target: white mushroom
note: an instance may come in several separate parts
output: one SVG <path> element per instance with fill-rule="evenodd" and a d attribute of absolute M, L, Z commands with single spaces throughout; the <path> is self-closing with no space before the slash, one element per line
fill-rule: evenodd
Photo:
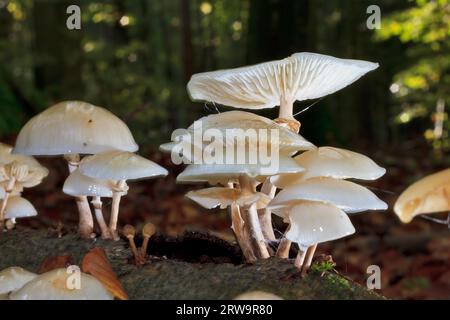
<path fill-rule="evenodd" d="M 20 267 L 10 267 L 0 271 L 0 295 L 7 295 L 11 292 L 13 292 L 23 287 L 27 283 L 35 278 L 37 275 L 24 269 Z"/>
<path fill-rule="evenodd" d="M 252 113 L 241 111 L 230 111 L 206 116 L 196 121 L 186 130 L 173 135 L 171 143 L 164 144 L 160 147 L 162 151 L 171 152 L 182 141 L 187 142 L 186 147 L 195 149 L 193 150 L 183 150 L 185 154 L 192 164 L 196 159 L 196 150 L 201 156 L 207 144 L 203 140 L 197 141 L 196 138 L 199 133 L 205 135 L 208 130 L 214 130 L 215 144 L 217 139 L 216 135 L 220 134 L 221 142 L 224 148 L 231 143 L 235 145 L 245 140 L 246 148 L 249 148 L 251 144 L 258 148 L 260 143 L 264 143 L 265 147 L 270 149 L 272 141 L 271 140 L 272 130 L 278 135 L 275 141 L 278 152 L 291 155 L 301 150 L 310 150 L 316 147 L 301 136 L 270 119 Z M 261 130 L 267 135 L 265 142 L 261 136 Z"/>
<path fill-rule="evenodd" d="M 315 177 L 330 177 L 340 179 L 346 179 L 351 178 L 363 180 L 376 180 L 385 174 L 386 170 L 378 165 L 372 160 L 366 156 L 355 152 L 343 149 L 331 147 L 320 147 L 316 149 L 307 151 L 295 157 L 298 164 L 305 168 L 304 173 L 294 174 L 289 174 L 277 175 L 270 178 L 271 182 L 279 188 L 284 188 L 300 181 Z"/>
<path fill-rule="evenodd" d="M 334 240 L 353 234 L 356 231 L 346 213 L 333 205 L 319 202 L 315 202 L 305 201 L 290 208 L 289 213 L 289 219 L 290 225 L 285 237 L 289 240 L 298 244 L 300 251 L 296 259 L 296 266 L 302 269 L 302 273 L 306 272 L 311 264 L 315 249 L 319 243 Z"/>
<path fill-rule="evenodd" d="M 193 75 L 187 87 L 192 100 L 213 102 L 237 108 L 254 109 L 271 108 L 275 106 L 280 106 L 280 118 L 293 119 L 293 102 L 318 98 L 335 92 L 352 83 L 368 72 L 377 68 L 379 64 L 357 60 L 340 59 L 329 56 L 305 52 L 295 54 L 282 60 L 263 63 L 252 66 L 233 69 L 202 73 Z"/>
<path fill-rule="evenodd" d="M 107 226 L 104 220 L 102 209 L 102 203 L 101 198 L 103 197 L 112 198 L 116 187 L 117 182 L 112 180 L 102 180 L 93 178 L 83 175 L 78 168 L 77 170 L 73 171 L 66 180 L 63 187 L 63 192 L 74 197 L 84 196 L 88 197 L 92 197 L 92 203 L 97 221 L 101 230 L 102 238 L 107 239 L 111 238 L 111 235 Z M 124 196 L 128 190 L 128 186 L 124 185 Z"/>
<path fill-rule="evenodd" d="M 303 167 L 299 166 L 292 158 L 286 155 L 279 154 L 279 158 L 274 158 L 270 161 L 273 161 L 275 165 L 272 166 L 258 162 L 254 164 L 247 163 L 241 164 L 194 164 L 188 165 L 182 173 L 177 176 L 177 182 L 182 183 L 203 182 L 207 182 L 211 184 L 215 184 L 219 183 L 225 186 L 231 180 L 237 180 L 242 175 L 246 175 L 250 177 L 255 178 L 260 181 L 264 181 L 266 177 L 276 174 L 283 173 L 295 173 L 304 171 Z M 275 161 L 279 162 L 276 165 Z"/>
<path fill-rule="evenodd" d="M 11 221 L 12 227 L 16 222 L 16 218 L 24 218 L 36 216 L 37 212 L 33 205 L 26 199 L 20 196 L 11 196 L 6 207 L 4 218 Z"/>
<path fill-rule="evenodd" d="M 224 209 L 230 206 L 234 203 L 242 207 L 246 207 L 255 203 L 257 208 L 258 209 L 266 207 L 270 200 L 267 195 L 257 192 L 250 192 L 232 188 L 218 187 L 213 187 L 189 192 L 185 195 L 205 208 L 210 209 L 218 207 Z"/>
<path fill-rule="evenodd" d="M 0 155 L 0 186 L 4 189 L 5 193 L 0 206 L 0 225 L 3 224 L 5 212 L 10 196 L 22 191 L 23 188 L 29 188 L 38 185 L 48 174 L 48 170 L 32 157 L 6 153 Z"/>
<path fill-rule="evenodd" d="M 19 133 L 13 153 L 43 156 L 64 155 L 68 163 L 70 173 L 78 167 L 80 159 L 79 154 L 93 154 L 113 150 L 118 150 L 134 152 L 139 149 L 130 131 L 124 122 L 107 110 L 82 101 L 65 101 L 52 106 L 31 119 L 22 129 Z M 87 197 L 77 197 L 78 210 L 80 215 L 79 228 L 80 235 L 85 238 L 89 238 L 93 230 L 93 221 Z"/>
<path fill-rule="evenodd" d="M 113 295 L 103 286 L 101 282 L 92 276 L 78 271 L 79 273 L 74 272 L 72 273 L 67 271 L 70 269 L 62 268 L 47 272 L 36 277 L 25 285 L 20 289 L 10 295 L 10 300 L 113 300 Z"/>
<path fill-rule="evenodd" d="M 432 174 L 421 179 L 413 184 L 404 191 L 397 200 L 394 206 L 394 211 L 403 223 L 410 223 L 414 217 L 421 214 L 427 214 L 439 212 L 450 211 L 450 168 L 442 171 Z M 448 220 L 435 221 L 444 224 L 447 224 L 450 228 L 450 214 Z"/>
<path fill-rule="evenodd" d="M 278 193 L 268 206 L 275 214 L 285 217 L 285 213 L 288 208 L 293 206 L 300 201 L 304 200 L 324 202 L 333 204 L 342 210 L 348 213 L 355 213 L 370 210 L 387 210 L 387 204 L 378 198 L 376 195 L 366 188 L 352 182 L 348 181 L 324 177 L 315 177 L 289 186 Z"/>
<path fill-rule="evenodd" d="M 117 151 L 111 151 L 84 158 L 80 164 L 79 170 L 82 174 L 93 178 L 113 180 L 117 181 L 113 191 L 111 214 L 109 226 L 112 234 L 117 239 L 116 233 L 119 210 L 120 199 L 126 191 L 126 180 L 145 179 L 168 175 L 167 170 L 157 164 L 134 153 Z"/>

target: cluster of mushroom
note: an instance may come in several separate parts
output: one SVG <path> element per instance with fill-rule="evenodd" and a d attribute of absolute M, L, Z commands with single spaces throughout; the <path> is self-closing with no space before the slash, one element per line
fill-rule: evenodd
<path fill-rule="evenodd" d="M 220 186 L 189 192 L 187 196 L 206 208 L 221 207 L 230 207 L 233 231 L 247 261 L 267 258 L 274 254 L 269 246 L 271 242 L 279 243 L 277 255 L 287 258 L 291 241 L 297 243 L 300 249 L 296 265 L 306 271 L 318 243 L 344 237 L 355 231 L 346 213 L 385 209 L 387 205 L 366 188 L 342 179 L 352 178 L 374 180 L 386 172 L 365 156 L 346 150 L 328 147 L 317 148 L 298 134 L 301 124 L 294 119 L 293 104 L 297 101 L 319 98 L 340 90 L 358 79 L 366 73 L 377 68 L 377 64 L 364 61 L 342 59 L 311 53 L 297 53 L 285 59 L 242 68 L 194 74 L 187 87 L 192 100 L 210 102 L 245 109 L 260 109 L 280 106 L 278 119 L 272 120 L 243 111 L 231 111 L 205 117 L 196 122 L 183 132 L 172 135 L 172 142 L 162 145 L 161 149 L 191 162 L 177 178 L 177 182 L 205 182 Z M 221 131 L 241 129 L 277 130 L 279 139 L 265 144 L 276 144 L 277 154 L 269 156 L 279 158 L 279 166 L 266 171 L 262 163 L 223 163 L 199 164 L 198 154 L 214 159 L 217 154 L 211 154 L 211 144 L 188 140 L 200 122 L 202 129 L 213 128 Z M 284 238 L 276 239 L 272 224 L 272 213 L 281 216 L 289 226 Z M 246 160 L 251 152 L 258 152 L 260 145 L 259 136 L 254 137 L 246 136 Z M 277 194 L 277 188 L 284 189 Z"/>
<path fill-rule="evenodd" d="M 423 178 L 413 184 L 402 193 L 394 205 L 394 211 L 403 223 L 408 223 L 412 221 L 414 217 L 419 216 L 439 224 L 447 225 L 450 229 L 450 213 L 447 213 L 446 219 L 439 218 L 426 215 L 424 214 L 442 213 L 450 211 L 450 169 L 446 169 Z"/>
<path fill-rule="evenodd" d="M 17 218 L 22 218 L 36 216 L 37 212 L 33 205 L 26 199 L 21 196 L 23 189 L 33 187 L 41 183 L 44 178 L 48 175 L 48 170 L 39 164 L 33 157 L 11 154 L 12 147 L 5 144 L 0 143 L 0 232 L 6 227 L 8 230 L 14 228 Z"/>
<path fill-rule="evenodd" d="M 29 120 L 19 133 L 15 146 L 12 152 L 19 155 L 52 156 L 63 155 L 68 164 L 70 174 L 64 185 L 64 192 L 75 197 L 79 213 L 79 233 L 84 239 L 94 236 L 94 221 L 87 197 L 91 197 L 96 219 L 101 230 L 101 236 L 106 239 L 113 238 L 118 240 L 117 226 L 119 207 L 121 197 L 127 194 L 128 188 L 127 181 L 168 175 L 167 170 L 153 162 L 134 153 L 139 149 L 127 125 L 108 110 L 81 101 L 67 101 L 56 104 Z M 112 204 L 109 225 L 104 221 L 101 201 L 103 197 L 112 198 Z M 79 155 L 91 155 L 82 159 Z"/>

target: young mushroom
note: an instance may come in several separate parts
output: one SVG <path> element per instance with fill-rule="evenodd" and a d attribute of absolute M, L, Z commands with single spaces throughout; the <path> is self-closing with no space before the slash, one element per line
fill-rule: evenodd
<path fill-rule="evenodd" d="M 150 223 L 146 223 L 143 228 L 142 230 L 143 242 L 141 249 L 141 257 L 144 261 L 146 259 L 147 255 L 147 251 L 149 239 L 156 233 L 156 227 L 154 224 Z"/>
<path fill-rule="evenodd" d="M 410 223 L 414 217 L 423 214 L 427 214 L 450 211 L 450 201 L 449 197 L 450 193 L 450 168 L 442 171 L 429 175 L 412 184 L 398 198 L 394 206 L 394 211 L 403 223 Z M 450 214 L 448 214 L 447 219 L 440 219 L 424 216 L 433 221 L 442 224 L 446 224 L 450 229 Z"/>
<path fill-rule="evenodd" d="M 311 264 L 315 249 L 319 243 L 334 240 L 353 234 L 355 230 L 351 222 L 346 213 L 341 210 L 334 205 L 320 202 L 305 201 L 290 208 L 288 214 L 289 224 L 289 228 L 286 234 L 286 238 L 293 242 L 297 243 L 299 247 L 299 252 L 295 261 L 295 265 L 300 269 L 303 275 L 307 272 Z"/>
<path fill-rule="evenodd" d="M 92 197 L 91 204 L 93 205 L 96 219 L 101 230 L 101 235 L 103 239 L 111 239 L 112 237 L 108 227 L 104 220 L 102 208 L 102 197 L 111 198 L 113 197 L 116 182 L 112 180 L 104 180 L 92 178 L 81 174 L 80 170 L 78 169 L 72 172 L 66 180 L 63 187 L 63 192 L 69 195 L 76 197 L 84 196 L 88 197 Z M 128 189 L 125 185 L 124 189 L 125 195 Z"/>
<path fill-rule="evenodd" d="M 26 199 L 20 196 L 11 196 L 6 207 L 4 218 L 8 220 L 7 227 L 8 229 L 12 229 L 16 223 L 16 218 L 24 218 L 36 216 L 37 212 L 33 205 Z"/>
<path fill-rule="evenodd" d="M 133 255 L 136 265 L 140 264 L 141 261 L 139 252 L 138 251 L 134 239 L 136 235 L 136 231 L 134 227 L 130 225 L 125 225 L 122 230 L 123 235 L 128 239 L 131 251 Z"/>
<path fill-rule="evenodd" d="M 138 147 L 130 131 L 124 122 L 107 110 L 82 101 L 65 101 L 52 106 L 28 121 L 19 133 L 13 152 L 19 154 L 42 156 L 64 156 L 68 163 L 69 171 L 73 171 L 78 167 L 80 160 L 80 155 L 91 154 L 114 150 L 119 150 L 133 152 L 137 151 Z M 87 198 L 83 196 L 76 198 L 80 217 L 79 222 L 79 233 L 84 238 L 90 238 L 93 231 L 93 219 Z"/>
<path fill-rule="evenodd" d="M 75 279 L 74 274 L 69 272 L 67 268 L 59 268 L 39 275 L 27 283 L 20 289 L 10 294 L 10 300 L 113 300 L 113 296 L 102 284 L 99 280 L 88 274 L 79 271 L 79 284 Z"/>
<path fill-rule="evenodd" d="M 5 296 L 5 298 L 11 293 L 23 287 L 27 283 L 34 279 L 37 275 L 24 269 L 20 267 L 10 267 L 0 271 L 0 296 Z"/>
<path fill-rule="evenodd" d="M 110 231 L 114 238 L 118 241 L 117 230 L 116 232 L 119 210 L 120 199 L 126 192 L 127 188 L 126 181 L 131 180 L 154 178 L 167 175 L 168 171 L 157 164 L 134 153 L 118 151 L 109 151 L 84 158 L 80 164 L 79 169 L 82 174 L 97 179 L 107 179 L 117 181 L 113 189 L 112 205 L 109 226 Z"/>

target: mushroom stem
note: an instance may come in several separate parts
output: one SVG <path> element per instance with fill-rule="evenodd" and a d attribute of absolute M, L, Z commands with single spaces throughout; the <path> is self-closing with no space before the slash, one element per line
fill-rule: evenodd
<path fill-rule="evenodd" d="M 291 245 L 291 241 L 286 238 L 282 238 L 279 244 L 276 254 L 277 257 L 284 259 L 288 259 Z"/>
<path fill-rule="evenodd" d="M 0 210 L 0 230 L 3 229 L 4 221 L 4 216 L 8 200 L 11 193 L 12 192 L 16 182 L 16 178 L 15 177 L 11 177 L 11 179 L 9 180 L 7 185 L 5 189 L 5 195 L 3 199 L 2 200 Z"/>
<path fill-rule="evenodd" d="M 145 260 L 147 256 L 147 250 L 149 239 L 154 235 L 156 231 L 156 227 L 152 224 L 151 223 L 147 223 L 143 228 L 142 233 L 144 240 L 143 239 L 143 244 L 141 248 L 141 259 Z"/>
<path fill-rule="evenodd" d="M 279 118 L 288 119 L 293 119 L 293 101 L 286 98 L 284 94 L 283 94 L 280 99 Z"/>
<path fill-rule="evenodd" d="M 130 225 L 126 225 L 123 229 L 123 235 L 128 239 L 130 247 L 131 250 L 136 264 L 140 264 L 140 256 L 138 252 L 137 248 L 135 244 L 134 238 L 136 233 L 134 227 Z"/>
<path fill-rule="evenodd" d="M 294 265 L 300 270 L 302 269 L 305 259 L 307 250 L 299 250 L 299 251 L 294 262 Z"/>
<path fill-rule="evenodd" d="M 307 249 L 306 254 L 306 259 L 305 257 L 306 262 L 304 264 L 302 268 L 301 275 L 304 276 L 308 271 L 312 263 L 313 258 L 316 250 L 317 248 L 317 244 L 314 244 Z"/>
<path fill-rule="evenodd" d="M 102 203 L 101 198 L 97 196 L 98 197 L 93 197 L 92 201 L 91 202 L 94 208 L 95 216 L 99 226 L 101 230 L 101 237 L 104 239 L 111 239 L 111 236 L 108 228 L 104 220 L 102 209 Z"/>
<path fill-rule="evenodd" d="M 270 257 L 263 234 L 261 228 L 258 217 L 257 209 L 256 208 L 256 204 L 252 204 L 248 209 L 248 221 L 251 233 L 253 237 L 256 242 L 256 246 L 258 250 L 259 256 L 260 258 L 265 259 L 269 258 Z"/>
<path fill-rule="evenodd" d="M 112 203 L 110 220 L 109 225 L 110 231 L 114 239 L 115 240 L 119 240 L 119 238 L 117 234 L 117 226 L 119 211 L 119 207 L 121 198 L 123 194 L 123 191 L 120 191 L 125 187 L 126 183 L 125 180 L 121 180 L 117 182 L 117 192 L 116 190 L 113 192 Z"/>
<path fill-rule="evenodd" d="M 272 214 L 270 210 L 266 208 L 258 209 L 258 213 L 262 231 L 264 236 L 267 241 L 276 241 L 276 239 L 272 225 Z M 276 187 L 272 185 L 268 179 L 266 179 L 261 188 L 261 192 L 267 195 L 272 200 L 275 195 Z"/>
<path fill-rule="evenodd" d="M 86 239 L 90 239 L 94 229 L 94 223 L 90 206 L 86 196 L 78 196 L 80 197 L 75 197 L 78 210 L 79 214 L 79 232 L 82 238 Z M 79 165 L 80 159 L 79 154 L 72 154 L 64 156 L 68 164 L 69 172 L 71 173 L 77 169 Z"/>
<path fill-rule="evenodd" d="M 259 258 L 265 259 L 270 257 L 264 236 L 262 232 L 260 224 L 256 207 L 256 203 L 252 203 L 247 210 L 248 216 L 248 230 L 250 234 L 256 242 L 256 248 Z M 239 177 L 239 184 L 242 192 L 248 192 L 255 193 L 254 187 L 250 178 L 244 174 Z"/>
<path fill-rule="evenodd" d="M 237 204 L 233 203 L 230 208 L 231 214 L 232 225 L 231 227 L 235 235 L 237 241 L 241 249 L 246 262 L 253 262 L 257 260 L 253 249 L 251 245 L 251 240 L 250 236 L 244 227 L 245 222 L 242 218 L 240 208 Z"/>

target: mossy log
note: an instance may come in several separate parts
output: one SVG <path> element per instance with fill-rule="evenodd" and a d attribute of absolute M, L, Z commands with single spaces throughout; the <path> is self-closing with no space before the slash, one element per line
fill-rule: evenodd
<path fill-rule="evenodd" d="M 152 237 L 149 246 L 149 252 L 152 256 L 146 264 L 139 267 L 129 263 L 131 254 L 126 241 L 84 240 L 73 234 L 67 234 L 60 237 L 51 236 L 45 231 L 23 230 L 16 230 L 0 234 L 0 270 L 12 266 L 20 266 L 36 273 L 42 261 L 48 256 L 71 255 L 74 263 L 79 263 L 84 255 L 92 248 L 96 246 L 104 248 L 113 268 L 127 293 L 131 299 L 231 299 L 241 293 L 254 290 L 261 290 L 273 293 L 285 299 L 383 299 L 383 297 L 335 273 L 327 272 L 323 274 L 312 273 L 302 279 L 291 261 L 272 258 L 252 264 L 240 264 L 238 248 L 224 241 L 205 234 L 191 233 L 179 238 L 170 238 L 163 236 Z"/>

